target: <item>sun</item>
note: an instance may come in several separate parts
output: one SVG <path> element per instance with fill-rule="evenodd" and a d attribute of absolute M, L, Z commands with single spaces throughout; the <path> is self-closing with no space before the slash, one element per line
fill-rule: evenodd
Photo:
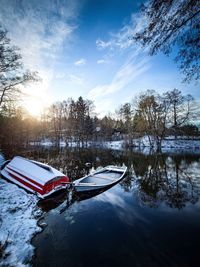
<path fill-rule="evenodd" d="M 24 108 L 28 111 L 29 114 L 35 117 L 41 117 L 39 116 L 43 113 L 42 112 L 47 105 L 46 104 L 42 99 L 37 98 L 33 96 L 30 97 L 25 100 L 24 101 L 24 105 L 23 103 Z"/>
<path fill-rule="evenodd" d="M 44 86 L 40 85 L 34 85 L 27 87 L 25 92 L 24 90 L 24 96 L 22 102 L 23 102 L 23 106 L 31 116 L 33 116 L 39 118 L 43 112 L 46 107 L 49 106 L 50 102 L 50 99 L 47 92 L 49 91 L 47 90 L 46 90 Z"/>

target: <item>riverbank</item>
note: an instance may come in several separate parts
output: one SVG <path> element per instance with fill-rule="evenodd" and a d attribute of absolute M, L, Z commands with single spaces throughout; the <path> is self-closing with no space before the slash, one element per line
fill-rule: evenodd
<path fill-rule="evenodd" d="M 30 261 L 34 253 L 34 248 L 31 244 L 31 240 L 34 235 L 41 231 L 41 228 L 37 224 L 38 220 L 41 216 L 41 212 L 37 205 L 38 198 L 33 194 L 29 194 L 24 190 L 13 184 L 2 179 L 0 179 L 0 198 L 1 202 L 0 209 L 0 245 L 1 249 L 0 262 L 0 266 L 16 266 L 17 262 L 18 266 L 29 266 Z"/>
<path fill-rule="evenodd" d="M 84 144 L 79 144 L 76 142 L 69 142 L 61 141 L 60 143 L 60 147 L 100 147 L 115 150 L 122 150 L 128 148 L 139 150 L 150 150 L 148 149 L 156 150 L 156 146 L 154 142 L 154 145 L 150 144 L 149 139 L 146 135 L 144 137 L 133 139 L 130 141 L 124 140 L 110 141 L 106 141 L 98 142 L 90 141 Z M 168 152 L 178 150 L 193 150 L 200 151 L 200 139 L 189 139 L 185 137 L 179 137 L 176 139 L 172 136 L 168 137 L 166 137 L 162 142 L 161 146 L 161 150 L 164 152 Z M 31 145 L 37 145 L 49 147 L 54 146 L 54 143 L 50 140 L 44 140 L 40 142 L 31 142 Z"/>

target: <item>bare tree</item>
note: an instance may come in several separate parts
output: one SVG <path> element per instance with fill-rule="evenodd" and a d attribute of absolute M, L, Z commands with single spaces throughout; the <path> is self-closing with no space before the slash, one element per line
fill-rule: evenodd
<path fill-rule="evenodd" d="M 11 100 L 15 100 L 17 96 L 21 91 L 19 85 L 23 85 L 29 82 L 38 80 L 37 73 L 35 72 L 26 71 L 23 69 L 22 58 L 20 54 L 19 53 L 19 48 L 16 47 L 11 45 L 10 40 L 7 36 L 7 31 L 3 30 L 3 29 L 0 25 L 0 106 L 1 108 L 2 104 L 6 102 Z"/>
<path fill-rule="evenodd" d="M 177 89 L 172 89 L 174 90 L 165 93 L 166 98 L 169 103 L 169 105 L 168 126 L 171 126 L 174 131 L 175 137 L 177 137 L 177 132 L 180 127 L 189 122 L 190 118 L 192 118 L 195 112 L 194 113 L 194 109 L 192 106 L 193 102 L 193 98 L 190 94 L 185 96 Z"/>
<path fill-rule="evenodd" d="M 141 11 L 146 23 L 145 27 L 141 31 L 136 33 L 133 39 L 150 48 L 150 54 L 153 55 L 161 51 L 168 56 L 171 52 L 173 47 L 176 47 L 177 54 L 175 60 L 184 76 L 184 81 L 197 80 L 200 78 L 200 28 L 200 17 L 199 0 L 183 0 L 179 1 L 165 0 L 149 0 L 146 5 L 143 5 Z"/>
<path fill-rule="evenodd" d="M 63 121 L 64 113 L 64 107 L 62 102 L 57 102 L 53 104 L 52 104 L 49 109 L 49 118 L 52 124 L 53 129 L 51 129 L 53 134 L 53 136 L 56 146 L 59 146 L 62 138 Z"/>
<path fill-rule="evenodd" d="M 136 108 L 136 113 L 134 118 L 134 122 L 136 125 L 136 130 L 142 134 L 140 135 L 147 135 L 149 140 L 150 146 L 153 147 L 155 143 L 158 150 L 162 149 L 161 148 L 161 143 L 164 138 L 166 130 L 166 124 L 168 112 L 169 103 L 164 96 L 159 96 L 161 95 L 156 94 L 156 92 L 152 90 L 149 90 L 145 93 L 140 95 L 138 105 Z"/>

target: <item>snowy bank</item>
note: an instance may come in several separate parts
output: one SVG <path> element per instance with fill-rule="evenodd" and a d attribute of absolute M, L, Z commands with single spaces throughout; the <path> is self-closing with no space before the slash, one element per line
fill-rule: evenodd
<path fill-rule="evenodd" d="M 143 136 L 144 137 L 132 139 L 132 142 L 127 140 L 110 141 L 94 142 L 89 142 L 87 143 L 87 147 L 96 147 L 96 146 L 114 150 L 122 150 L 125 148 L 130 147 L 143 150 L 146 148 L 152 148 L 152 147 L 156 149 L 156 143 L 153 137 Z M 162 141 L 161 145 L 162 151 L 180 150 L 200 150 L 200 139 L 188 139 L 184 137 L 176 139 L 173 138 L 175 137 L 167 137 Z M 40 142 L 35 142 L 29 143 L 32 145 L 36 145 L 50 147 L 54 146 L 53 142 L 49 140 L 45 140 Z M 75 142 L 70 142 L 66 143 L 63 141 L 60 142 L 60 147 L 81 147 L 83 146 Z M 150 137 L 151 142 L 151 146 L 150 144 L 149 139 Z"/>
<path fill-rule="evenodd" d="M 42 140 L 44 141 L 36 142 L 30 142 L 30 145 L 35 146 L 39 146 L 50 147 L 55 146 L 55 143 L 50 140 Z M 82 143 L 77 144 L 79 143 L 74 141 L 69 142 L 61 141 L 60 140 L 59 147 L 84 147 Z M 87 145 L 88 147 L 92 145 L 94 143 L 92 142 L 88 142 Z"/>
<path fill-rule="evenodd" d="M 1 246 L 5 244 L 0 261 L 0 266 L 16 266 L 20 267 L 25 266 L 29 266 L 30 261 L 32 258 L 34 252 L 34 248 L 31 244 L 31 238 L 42 229 L 38 227 L 37 222 L 42 213 L 40 209 L 37 207 L 37 203 L 38 199 L 35 195 L 29 194 L 24 190 L 19 188 L 19 187 L 0 178 L 0 240 Z"/>
<path fill-rule="evenodd" d="M 88 147 L 92 147 L 95 146 L 102 147 L 110 149 L 117 149 L 115 150 L 121 149 L 123 148 L 125 144 L 124 140 L 119 140 L 121 141 L 112 141 L 94 142 L 95 141 L 87 142 L 87 148 Z M 81 147 L 86 147 L 86 145 L 84 146 L 83 145 L 82 143 L 78 144 L 77 142 L 71 141 L 73 142 L 68 142 L 60 141 L 60 147 Z M 54 143 L 52 141 L 48 140 L 43 140 L 45 141 L 37 142 L 31 142 L 30 145 L 35 146 L 33 145 L 38 146 L 50 147 L 54 146 Z"/>
<path fill-rule="evenodd" d="M 121 141 L 107 141 L 103 142 L 103 147 L 110 149 L 116 150 L 120 150 L 124 148 L 125 143 L 124 140 L 119 140 Z"/>

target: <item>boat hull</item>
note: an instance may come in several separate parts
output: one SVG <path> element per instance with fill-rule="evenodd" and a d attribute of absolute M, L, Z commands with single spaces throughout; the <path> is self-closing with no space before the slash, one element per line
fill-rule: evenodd
<path fill-rule="evenodd" d="M 126 166 L 124 169 L 115 166 L 111 167 L 109 166 L 104 168 L 103 169 L 92 174 L 79 179 L 73 183 L 74 189 L 77 192 L 87 192 L 96 191 L 112 187 L 123 179 L 127 170 Z M 117 172 L 121 171 L 121 174 L 119 178 L 105 184 L 106 183 L 102 184 L 99 185 L 95 183 L 96 179 L 95 180 L 95 175 L 102 174 L 105 169 L 105 171 L 110 170 L 117 173 Z M 84 183 L 83 181 L 89 177 L 93 177 L 94 182 L 89 182 Z M 105 179 L 104 177 L 103 179 Z M 107 179 L 109 179 L 108 177 Z"/>
<path fill-rule="evenodd" d="M 82 185 L 78 186 L 78 184 L 75 188 L 76 191 L 79 192 L 84 192 L 88 191 L 89 193 L 89 191 L 100 190 L 106 187 L 108 187 L 111 185 L 104 186 L 106 185 L 102 186 L 84 186 Z"/>
<path fill-rule="evenodd" d="M 20 157 L 16 157 L 7 164 L 6 163 L 1 172 L 2 177 L 12 182 L 21 187 L 29 192 L 36 194 L 40 198 L 45 198 L 58 191 L 69 188 L 69 178 L 63 174 L 47 165 L 33 162 L 29 160 Z M 22 167 L 20 168 L 22 165 L 24 169 L 22 171 Z M 25 165 L 28 169 L 24 168 Z M 48 177 L 49 174 L 49 179 Z"/>

